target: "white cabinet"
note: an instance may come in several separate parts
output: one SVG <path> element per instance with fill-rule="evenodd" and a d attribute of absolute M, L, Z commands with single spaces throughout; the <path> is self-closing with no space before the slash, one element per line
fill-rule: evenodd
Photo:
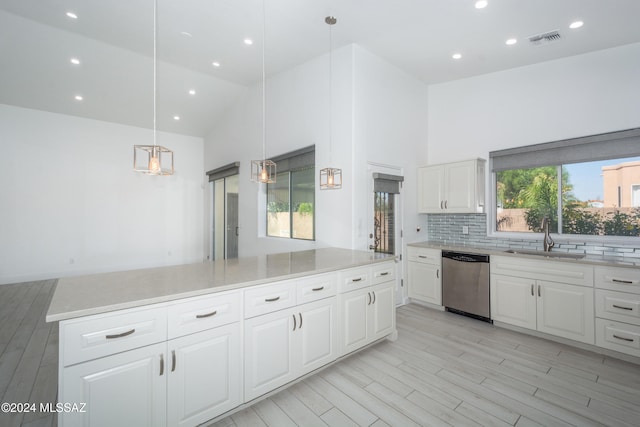
<path fill-rule="evenodd" d="M 490 291 L 492 320 L 498 321 L 594 345 L 594 304 L 592 267 L 583 265 L 546 260 L 542 261 L 507 257 L 493 256 L 491 260 L 491 286 Z"/>
<path fill-rule="evenodd" d="M 596 266 L 595 270 L 596 322 L 596 345 L 627 354 L 640 357 L 640 272 L 637 268 L 605 267 Z"/>
<path fill-rule="evenodd" d="M 408 246 L 407 250 L 408 258 L 408 296 L 413 299 L 437 305 L 442 305 L 441 265 L 441 251 L 434 249 L 414 247 Z"/>
<path fill-rule="evenodd" d="M 74 365 L 63 369 L 60 381 L 59 402 L 87 403 L 84 412 L 64 412 L 59 414 L 59 424 L 64 427 L 77 426 L 105 427 L 118 426 L 130 426 L 153 427 L 166 425 L 167 379 L 166 343 L 163 342 Z"/>
<path fill-rule="evenodd" d="M 418 213 L 484 213 L 485 193 L 484 189 L 485 181 L 485 169 L 486 161 L 482 159 L 474 159 L 466 161 L 428 166 L 418 168 Z"/>
<path fill-rule="evenodd" d="M 169 341 L 167 357 L 168 399 L 168 426 L 195 426 L 215 417 L 237 406 L 242 403 L 241 372 L 240 322 L 230 324 L 189 335 Z"/>
<path fill-rule="evenodd" d="M 299 306 L 262 315 L 245 320 L 245 401 L 251 400 L 291 381 L 334 360 L 337 355 L 336 322 L 337 318 L 336 298 L 334 296 Z"/>
<path fill-rule="evenodd" d="M 394 294 L 395 283 L 392 277 L 391 280 L 372 286 L 366 286 L 353 290 L 343 292 L 338 295 L 340 338 L 339 354 L 344 355 L 356 350 L 395 331 L 395 309 Z M 389 268 L 395 268 L 395 264 L 389 264 Z"/>

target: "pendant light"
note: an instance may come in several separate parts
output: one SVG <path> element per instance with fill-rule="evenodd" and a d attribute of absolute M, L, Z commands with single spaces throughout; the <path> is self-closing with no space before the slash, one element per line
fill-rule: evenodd
<path fill-rule="evenodd" d="M 172 175 L 174 171 L 173 151 L 167 148 L 157 145 L 157 128 L 156 124 L 157 120 L 157 42 L 157 0 L 154 0 L 153 19 L 153 145 L 134 145 L 134 152 L 133 161 L 134 171 L 150 175 Z"/>
<path fill-rule="evenodd" d="M 325 19 L 325 23 L 329 25 L 329 108 L 329 163 L 332 164 L 332 26 L 337 23 L 337 19 L 332 16 L 327 16 Z M 333 189 L 338 189 L 342 188 L 342 170 L 338 168 L 328 167 L 320 170 L 320 190 Z"/>
<path fill-rule="evenodd" d="M 257 182 L 270 184 L 276 182 L 276 163 L 266 159 L 266 80 L 265 57 L 266 33 L 266 10 L 265 1 L 263 0 L 263 32 L 262 55 L 262 156 L 262 160 L 253 160 L 251 168 L 251 180 Z"/>

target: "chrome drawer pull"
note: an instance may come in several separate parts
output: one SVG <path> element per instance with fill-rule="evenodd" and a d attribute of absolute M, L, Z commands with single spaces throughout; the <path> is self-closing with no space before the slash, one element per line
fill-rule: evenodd
<path fill-rule="evenodd" d="M 380 276 L 386 276 L 390 273 L 388 272 L 384 272 L 380 273 Z"/>
<path fill-rule="evenodd" d="M 614 334 L 613 337 L 617 339 L 622 340 L 629 342 L 633 342 L 634 340 L 634 339 L 623 337 L 618 336 Z"/>
<path fill-rule="evenodd" d="M 615 308 L 620 309 L 632 311 L 634 309 L 630 307 L 619 306 L 614 304 L 612 306 Z"/>
<path fill-rule="evenodd" d="M 176 359 L 175 350 L 172 350 L 172 367 L 171 372 L 174 372 L 176 367 Z"/>
<path fill-rule="evenodd" d="M 354 282 L 358 282 L 362 280 L 362 278 L 360 277 L 358 278 L 353 279 L 350 281 Z"/>
<path fill-rule="evenodd" d="M 274 302 L 279 300 L 280 298 L 280 296 L 277 297 L 265 299 L 265 302 Z"/>
<path fill-rule="evenodd" d="M 420 258 L 424 259 L 429 258 L 427 256 L 423 255 L 418 255 L 418 258 Z"/>
<path fill-rule="evenodd" d="M 635 282 L 630 280 L 625 280 L 613 278 L 610 280 L 613 282 L 628 284 L 632 284 Z"/>
<path fill-rule="evenodd" d="M 202 314 L 196 315 L 196 318 L 201 319 L 201 318 L 205 318 L 213 316 L 217 314 L 217 310 L 210 313 L 204 314 Z"/>
<path fill-rule="evenodd" d="M 128 331 L 118 334 L 114 334 L 106 335 L 106 339 L 114 339 L 124 337 L 132 334 L 135 332 L 135 328 Z"/>
<path fill-rule="evenodd" d="M 315 291 L 320 291 L 324 289 L 324 286 L 317 288 L 313 288 L 312 291 L 317 292 Z"/>
<path fill-rule="evenodd" d="M 164 358 L 163 354 L 160 354 L 160 374 L 158 375 L 162 376 L 164 373 Z"/>

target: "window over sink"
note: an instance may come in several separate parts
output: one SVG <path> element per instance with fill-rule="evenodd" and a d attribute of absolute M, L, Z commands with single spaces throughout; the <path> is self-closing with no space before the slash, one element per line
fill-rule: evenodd
<path fill-rule="evenodd" d="M 542 233 L 542 219 L 546 217 L 550 222 L 550 231 L 561 235 L 600 236 L 604 239 L 614 236 L 640 237 L 640 129 L 629 130 L 498 151 L 490 153 L 491 164 L 494 180 L 494 233 Z"/>

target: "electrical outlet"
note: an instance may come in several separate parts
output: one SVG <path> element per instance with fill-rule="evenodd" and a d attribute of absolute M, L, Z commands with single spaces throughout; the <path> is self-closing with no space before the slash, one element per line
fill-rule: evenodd
<path fill-rule="evenodd" d="M 467 226 L 462 226 L 462 234 L 466 235 L 469 234 L 469 227 Z"/>

